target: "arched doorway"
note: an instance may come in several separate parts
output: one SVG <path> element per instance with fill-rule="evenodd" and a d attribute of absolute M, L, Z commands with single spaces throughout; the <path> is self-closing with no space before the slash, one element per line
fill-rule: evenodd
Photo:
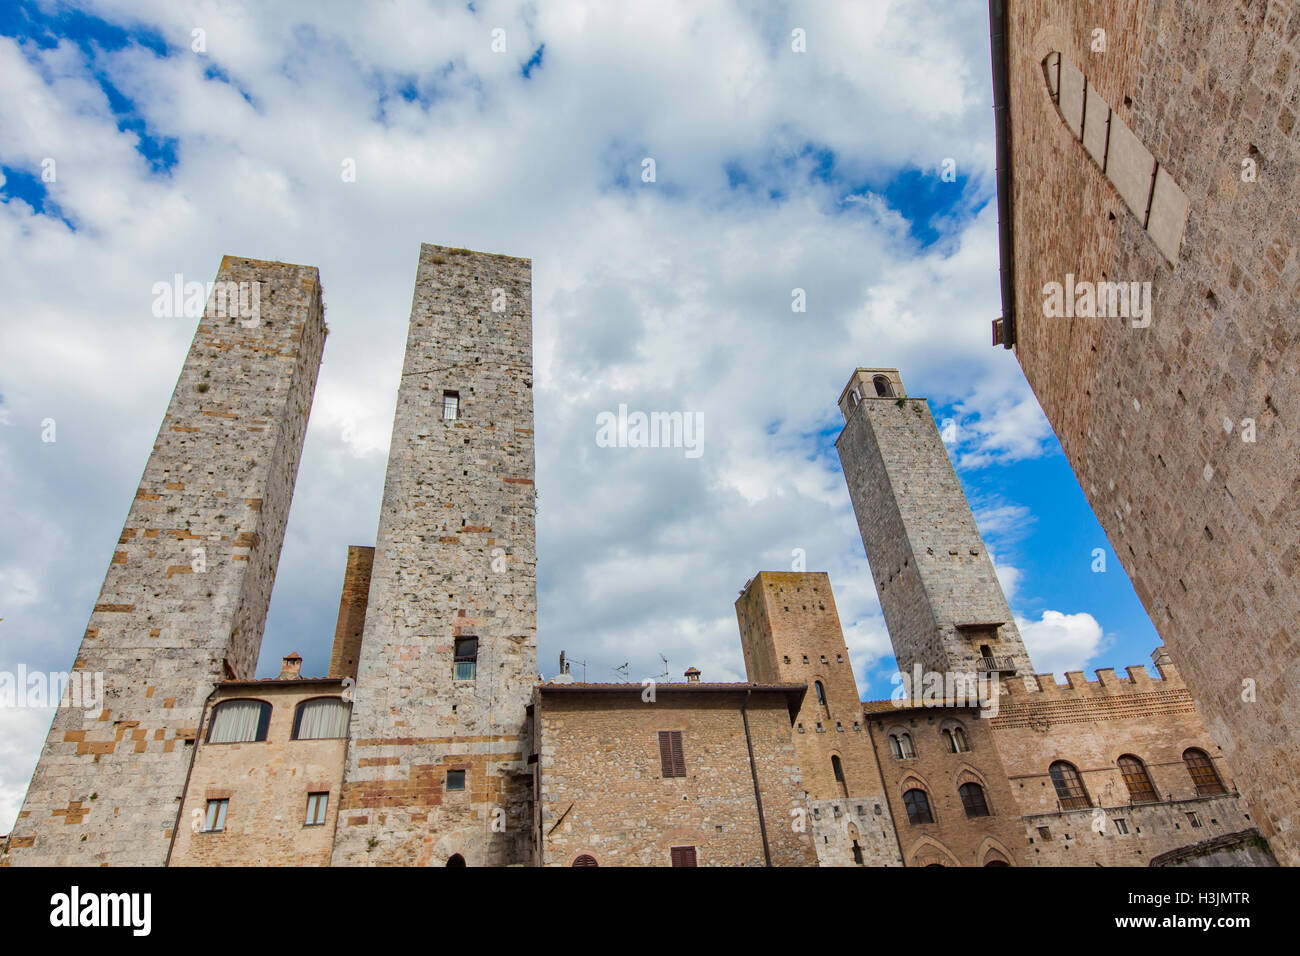
<path fill-rule="evenodd" d="M 464 857 L 458 853 L 452 855 L 447 861 L 445 865 L 448 867 L 467 867 Z"/>

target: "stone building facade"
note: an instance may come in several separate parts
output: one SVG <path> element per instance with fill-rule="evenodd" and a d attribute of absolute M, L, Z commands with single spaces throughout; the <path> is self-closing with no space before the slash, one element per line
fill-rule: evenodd
<path fill-rule="evenodd" d="M 72 705 L 58 708 L 4 858 L 9 865 L 162 865 L 167 857 L 205 700 L 218 679 L 249 679 L 254 672 L 326 333 L 320 283 L 316 268 L 226 256 L 197 329 L 76 657 L 71 673 L 103 676 L 104 708 L 96 714 Z"/>
<path fill-rule="evenodd" d="M 532 700 L 537 742 L 537 864 L 546 866 L 599 865 L 678 866 L 808 866 L 817 862 L 800 786 L 800 761 L 791 736 L 791 724 L 805 692 L 805 684 L 714 684 L 695 681 L 642 687 L 638 684 L 547 683 L 537 686 Z"/>
<path fill-rule="evenodd" d="M 1180 4 L 1135 0 L 1090 5 L 996 0 L 992 5 L 1004 315 L 995 324 L 995 339 L 1014 353 L 1136 592 L 1176 660 L 1262 831 L 1285 864 L 1300 864 L 1300 756 L 1293 731 L 1300 719 L 1300 640 L 1293 625 L 1300 613 L 1300 477 L 1294 464 L 1300 457 L 1300 341 L 1293 316 L 1300 293 L 1300 213 L 1295 186 L 1300 168 L 1300 5 L 1290 0 L 1255 3 L 1227 0 Z M 1135 283 L 1147 306 L 1139 315 L 1124 314 L 1095 283 Z M 1079 290 L 1063 315 L 1047 295 L 1051 282 Z M 1089 317 L 1105 298 L 1104 315 Z"/>
<path fill-rule="evenodd" d="M 178 826 L 167 862 L 172 866 L 327 866 L 331 860 L 348 738 L 344 736 L 304 736 L 301 732 L 301 707 L 319 701 L 347 707 L 344 683 L 336 678 L 301 678 L 301 657 L 287 657 L 279 679 L 219 682 L 205 710 Z M 270 712 L 263 739 L 239 742 L 210 741 L 214 716 L 223 703 L 265 702 Z"/>

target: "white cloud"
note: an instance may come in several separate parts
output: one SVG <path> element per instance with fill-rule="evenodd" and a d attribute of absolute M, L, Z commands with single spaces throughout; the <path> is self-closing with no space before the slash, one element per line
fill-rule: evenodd
<path fill-rule="evenodd" d="M 1061 681 L 1066 671 L 1084 670 L 1086 664 L 1103 650 L 1106 644 L 1101 626 L 1095 618 L 1087 612 L 1067 613 L 1046 609 L 1037 621 L 1017 617 L 1017 628 L 1038 672 L 1055 674 Z"/>

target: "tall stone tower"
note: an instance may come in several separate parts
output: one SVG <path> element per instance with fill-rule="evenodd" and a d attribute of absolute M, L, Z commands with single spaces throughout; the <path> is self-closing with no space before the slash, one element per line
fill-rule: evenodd
<path fill-rule="evenodd" d="M 795 724 L 793 738 L 800 765 L 818 858 L 822 865 L 902 865 L 875 754 L 863 720 L 863 711 L 828 576 L 825 572 L 760 572 L 747 584 L 736 604 L 747 674 L 750 682 L 807 684 L 808 689 Z"/>
<path fill-rule="evenodd" d="M 72 680 L 102 674 L 104 697 L 102 713 L 66 704 L 58 708 L 13 833 L 6 862 L 13 865 L 162 865 L 166 860 L 202 710 L 215 680 L 253 677 L 326 333 L 319 280 L 316 268 L 225 256 L 129 513 L 72 669 Z"/>
<path fill-rule="evenodd" d="M 836 443 L 889 633 L 902 673 L 911 677 L 917 664 L 924 673 L 994 673 L 1032 678 L 1032 667 L 976 524 L 925 399 L 908 397 L 896 369 L 856 369 L 838 401 L 846 423 Z"/>
<path fill-rule="evenodd" d="M 523 259 L 422 245 L 367 604 L 333 864 L 494 865 L 532 862 L 531 779 L 526 709 L 536 677 L 535 513 L 531 335 L 531 263 Z"/>

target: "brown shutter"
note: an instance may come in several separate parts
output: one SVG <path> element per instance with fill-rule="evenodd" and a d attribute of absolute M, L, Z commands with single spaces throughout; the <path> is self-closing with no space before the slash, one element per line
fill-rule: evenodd
<path fill-rule="evenodd" d="M 694 846 L 680 846 L 671 848 L 671 865 L 674 867 L 693 867 L 697 866 L 696 859 L 696 852 Z"/>
<path fill-rule="evenodd" d="M 661 761 L 661 772 L 663 777 L 667 778 L 673 776 L 673 762 L 671 740 L 671 733 L 663 730 L 658 733 L 658 738 Z"/>
<path fill-rule="evenodd" d="M 685 777 L 686 775 L 682 743 L 682 735 L 680 731 L 674 731 L 670 734 L 672 745 L 673 771 L 673 775 L 677 777 Z"/>

